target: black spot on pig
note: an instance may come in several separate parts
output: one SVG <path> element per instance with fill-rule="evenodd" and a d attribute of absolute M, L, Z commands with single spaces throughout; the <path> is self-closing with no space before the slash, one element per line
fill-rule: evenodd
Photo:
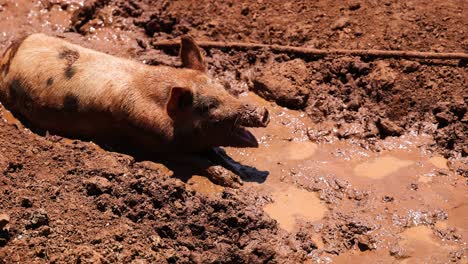
<path fill-rule="evenodd" d="M 63 107 L 66 112 L 74 112 L 78 111 L 79 105 L 79 101 L 77 97 L 73 95 L 69 94 L 67 94 L 64 99 L 63 103 Z"/>
<path fill-rule="evenodd" d="M 53 84 L 54 80 L 51 76 L 50 78 L 47 79 L 47 86 L 51 86 Z"/>
<path fill-rule="evenodd" d="M 64 59 L 67 61 L 67 65 L 70 66 L 74 64 L 79 58 L 80 56 L 79 52 L 68 48 L 64 47 L 59 54 L 59 59 Z"/>
<path fill-rule="evenodd" d="M 0 72 L 4 72 L 6 75 L 9 71 L 9 70 L 11 62 L 15 56 L 20 47 L 23 42 L 27 37 L 28 36 L 23 36 L 13 41 L 7 49 L 6 49 L 1 58 L 5 59 L 6 54 L 7 55 L 6 59 L 4 62 L 4 64 L 0 64 Z"/>
<path fill-rule="evenodd" d="M 71 79 L 76 73 L 76 67 L 70 66 L 68 66 L 65 70 L 65 72 L 64 73 L 67 79 Z"/>
<path fill-rule="evenodd" d="M 76 68 L 72 65 L 79 59 L 80 55 L 79 52 L 68 48 L 66 47 L 65 46 L 59 54 L 57 58 L 66 60 L 66 64 L 67 66 L 65 69 L 64 73 L 67 79 L 71 79 L 76 73 Z"/>
<path fill-rule="evenodd" d="M 10 87 L 10 93 L 11 101 L 16 105 L 27 110 L 31 110 L 33 101 L 29 94 L 28 95 L 28 90 L 25 84 L 18 79 L 15 79 L 11 82 Z"/>
<path fill-rule="evenodd" d="M 26 97 L 26 93 L 25 89 L 22 84 L 20 80 L 16 79 L 15 79 L 11 82 L 10 87 L 10 93 L 11 97 L 15 100 L 21 100 L 25 98 Z"/>

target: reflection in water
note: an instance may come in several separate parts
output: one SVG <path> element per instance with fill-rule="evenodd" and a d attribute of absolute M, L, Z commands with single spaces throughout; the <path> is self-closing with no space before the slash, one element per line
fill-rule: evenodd
<path fill-rule="evenodd" d="M 307 142 L 289 142 L 284 148 L 284 157 L 289 160 L 304 160 L 314 155 L 317 150 L 318 146 L 317 144 L 310 142 L 305 141 Z"/>
<path fill-rule="evenodd" d="M 391 156 L 383 156 L 385 157 L 380 157 L 368 162 L 361 163 L 355 167 L 354 172 L 357 176 L 362 176 L 374 179 L 381 179 L 392 174 L 405 167 L 407 167 L 413 164 L 413 161 L 399 159 L 395 157 Z"/>
<path fill-rule="evenodd" d="M 277 191 L 272 193 L 274 202 L 265 206 L 264 210 L 269 216 L 278 221 L 280 226 L 291 233 L 295 228 L 296 218 L 301 218 L 307 221 L 315 221 L 319 220 L 323 217 L 327 210 L 324 204 L 321 202 L 316 193 L 310 192 L 305 190 L 290 186 L 286 191 Z"/>
<path fill-rule="evenodd" d="M 416 226 L 405 230 L 401 235 L 400 233 L 401 239 L 398 245 L 403 251 L 403 253 L 406 258 L 400 263 L 434 263 L 433 260 L 436 256 L 441 257 L 447 256 L 446 253 L 451 247 L 440 242 L 436 238 L 432 231 L 429 227 L 425 226 Z"/>
<path fill-rule="evenodd" d="M 417 226 L 415 227 L 409 228 L 404 231 L 401 235 L 403 239 L 404 240 L 400 243 L 404 243 L 408 242 L 410 244 L 414 245 L 420 243 L 427 244 L 438 245 L 437 241 L 434 240 L 433 236 L 432 231 L 429 227 L 425 226 Z"/>
<path fill-rule="evenodd" d="M 444 158 L 440 156 L 434 156 L 429 159 L 429 162 L 435 166 L 436 167 L 440 169 L 444 169 L 448 170 L 449 169 L 447 163 L 447 159 Z"/>

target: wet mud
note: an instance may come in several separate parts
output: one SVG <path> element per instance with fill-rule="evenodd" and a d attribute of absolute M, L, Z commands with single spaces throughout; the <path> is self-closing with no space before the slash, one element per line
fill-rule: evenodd
<path fill-rule="evenodd" d="M 345 57 L 301 57 L 262 50 L 239 50 L 205 49 L 210 74 L 220 80 L 229 91 L 245 101 L 265 106 L 271 112 L 269 127 L 249 129 L 259 141 L 259 147 L 250 149 L 222 148 L 218 150 L 231 158 L 230 165 L 243 173 L 244 185 L 237 190 L 216 185 L 202 175 L 180 175 L 157 162 L 109 151 L 93 143 L 46 133 L 37 135 L 33 128 L 21 122 L 4 107 L 0 105 L 0 263 L 428 263 L 467 263 L 468 214 L 467 159 L 468 152 L 467 71 L 466 62 Z M 28 1 L 0 0 L 0 54 L 16 38 L 32 32 L 45 32 L 93 49 L 153 65 L 180 66 L 176 49 L 159 50 L 152 47 L 154 41 L 177 38 L 188 33 L 198 40 L 255 42 L 318 48 L 383 49 L 456 52 L 467 52 L 465 6 L 458 1 L 285 1 L 226 1 L 58 0 Z"/>

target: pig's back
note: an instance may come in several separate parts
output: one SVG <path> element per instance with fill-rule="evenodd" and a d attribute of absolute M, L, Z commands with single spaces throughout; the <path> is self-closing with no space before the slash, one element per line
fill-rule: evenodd
<path fill-rule="evenodd" d="M 131 107 L 128 98 L 134 97 L 135 90 L 130 88 L 133 74 L 140 69 L 141 65 L 132 61 L 115 57 L 78 46 L 57 38 L 47 36 L 43 34 L 33 34 L 24 39 L 13 51 L 6 51 L 0 63 L 0 100 L 16 115 L 23 118 L 37 128 L 59 134 L 93 138 L 102 136 L 107 138 L 111 132 L 117 137 L 121 136 L 118 132 L 123 129 L 127 130 L 125 119 L 127 115 L 126 111 Z"/>
<path fill-rule="evenodd" d="M 59 39 L 41 34 L 33 34 L 26 38 L 20 45 L 15 55 L 11 60 L 8 71 L 2 82 L 6 84 L 13 82 L 21 82 L 29 86 L 27 93 L 41 103 L 49 105 L 59 105 L 66 98 L 75 97 L 79 98 L 81 107 L 85 107 L 89 104 L 99 104 L 104 106 L 111 106 L 109 100 L 102 100 L 112 97 L 120 97 L 127 92 L 128 84 L 131 83 L 132 73 L 138 70 L 138 64 L 132 61 L 115 57 L 78 46 Z M 4 89 L 9 89 L 8 85 L 4 85 Z"/>

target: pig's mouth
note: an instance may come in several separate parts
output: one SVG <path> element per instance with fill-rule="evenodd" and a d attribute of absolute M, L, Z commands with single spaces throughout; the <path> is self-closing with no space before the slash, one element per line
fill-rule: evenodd
<path fill-rule="evenodd" d="M 254 135 L 245 128 L 241 126 L 237 126 L 232 129 L 230 137 L 231 137 L 229 141 L 232 142 L 232 146 L 237 147 L 258 147 L 259 145 L 257 140 Z"/>
<path fill-rule="evenodd" d="M 266 127 L 269 122 L 269 114 L 267 108 L 254 108 L 252 111 L 246 108 L 234 123 L 237 124 L 232 128 L 230 137 L 230 141 L 233 142 L 232 146 L 239 147 L 258 147 L 259 145 L 257 140 L 254 135 L 244 127 Z"/>

